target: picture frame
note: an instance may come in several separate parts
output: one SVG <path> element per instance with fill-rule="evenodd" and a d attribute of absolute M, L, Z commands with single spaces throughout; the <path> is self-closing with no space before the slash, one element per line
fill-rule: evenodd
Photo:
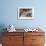
<path fill-rule="evenodd" d="M 33 19 L 34 17 L 34 8 L 30 7 L 19 7 L 18 10 L 18 17 L 17 15 L 18 19 Z"/>

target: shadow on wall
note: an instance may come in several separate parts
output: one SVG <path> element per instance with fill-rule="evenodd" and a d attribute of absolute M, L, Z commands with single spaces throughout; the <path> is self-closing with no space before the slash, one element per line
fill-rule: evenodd
<path fill-rule="evenodd" d="M 2 36 L 4 35 L 1 33 L 7 31 L 3 29 L 6 28 L 4 24 L 0 24 L 0 43 L 2 43 Z"/>

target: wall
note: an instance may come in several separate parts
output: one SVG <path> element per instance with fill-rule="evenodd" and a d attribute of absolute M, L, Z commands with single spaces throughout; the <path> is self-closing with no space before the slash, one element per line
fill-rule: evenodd
<path fill-rule="evenodd" d="M 46 5 L 46 0 L 1 0 L 1 11 L 0 20 L 0 24 L 4 24 L 6 26 L 10 24 L 16 25 L 14 26 L 17 28 L 25 28 L 34 27 L 38 27 L 40 25 L 42 27 L 46 28 L 46 20 L 45 22 L 46 18 L 46 7 L 45 3 Z M 35 18 L 31 20 L 17 20 L 17 8 L 19 7 L 33 7 L 34 9 L 34 16 Z"/>
<path fill-rule="evenodd" d="M 25 28 L 34 27 L 38 27 L 42 28 L 46 33 L 46 0 L 0 0 L 0 28 L 1 26 L 0 30 L 0 32 L 3 26 L 3 28 L 10 24 L 12 24 L 17 28 Z M 33 7 L 34 9 L 34 16 L 35 18 L 31 20 L 17 20 L 17 8 L 19 7 Z M 39 25 L 40 25 L 40 26 L 39 27 Z"/>

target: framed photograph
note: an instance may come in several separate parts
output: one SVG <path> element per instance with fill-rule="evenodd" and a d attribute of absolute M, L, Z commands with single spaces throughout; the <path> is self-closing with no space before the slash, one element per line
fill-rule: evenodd
<path fill-rule="evenodd" d="M 30 7 L 19 7 L 18 10 L 18 19 L 33 19 L 34 17 L 34 8 Z"/>

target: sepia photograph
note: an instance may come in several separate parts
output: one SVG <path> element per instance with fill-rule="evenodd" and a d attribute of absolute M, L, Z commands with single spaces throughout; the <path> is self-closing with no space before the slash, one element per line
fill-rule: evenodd
<path fill-rule="evenodd" d="M 22 8 L 24 7 L 20 8 L 18 8 L 18 19 L 32 19 L 34 15 L 33 16 L 34 12 L 33 9 L 34 11 L 34 9 L 30 7 L 26 8 L 28 7 L 24 8 L 26 7 Z"/>

